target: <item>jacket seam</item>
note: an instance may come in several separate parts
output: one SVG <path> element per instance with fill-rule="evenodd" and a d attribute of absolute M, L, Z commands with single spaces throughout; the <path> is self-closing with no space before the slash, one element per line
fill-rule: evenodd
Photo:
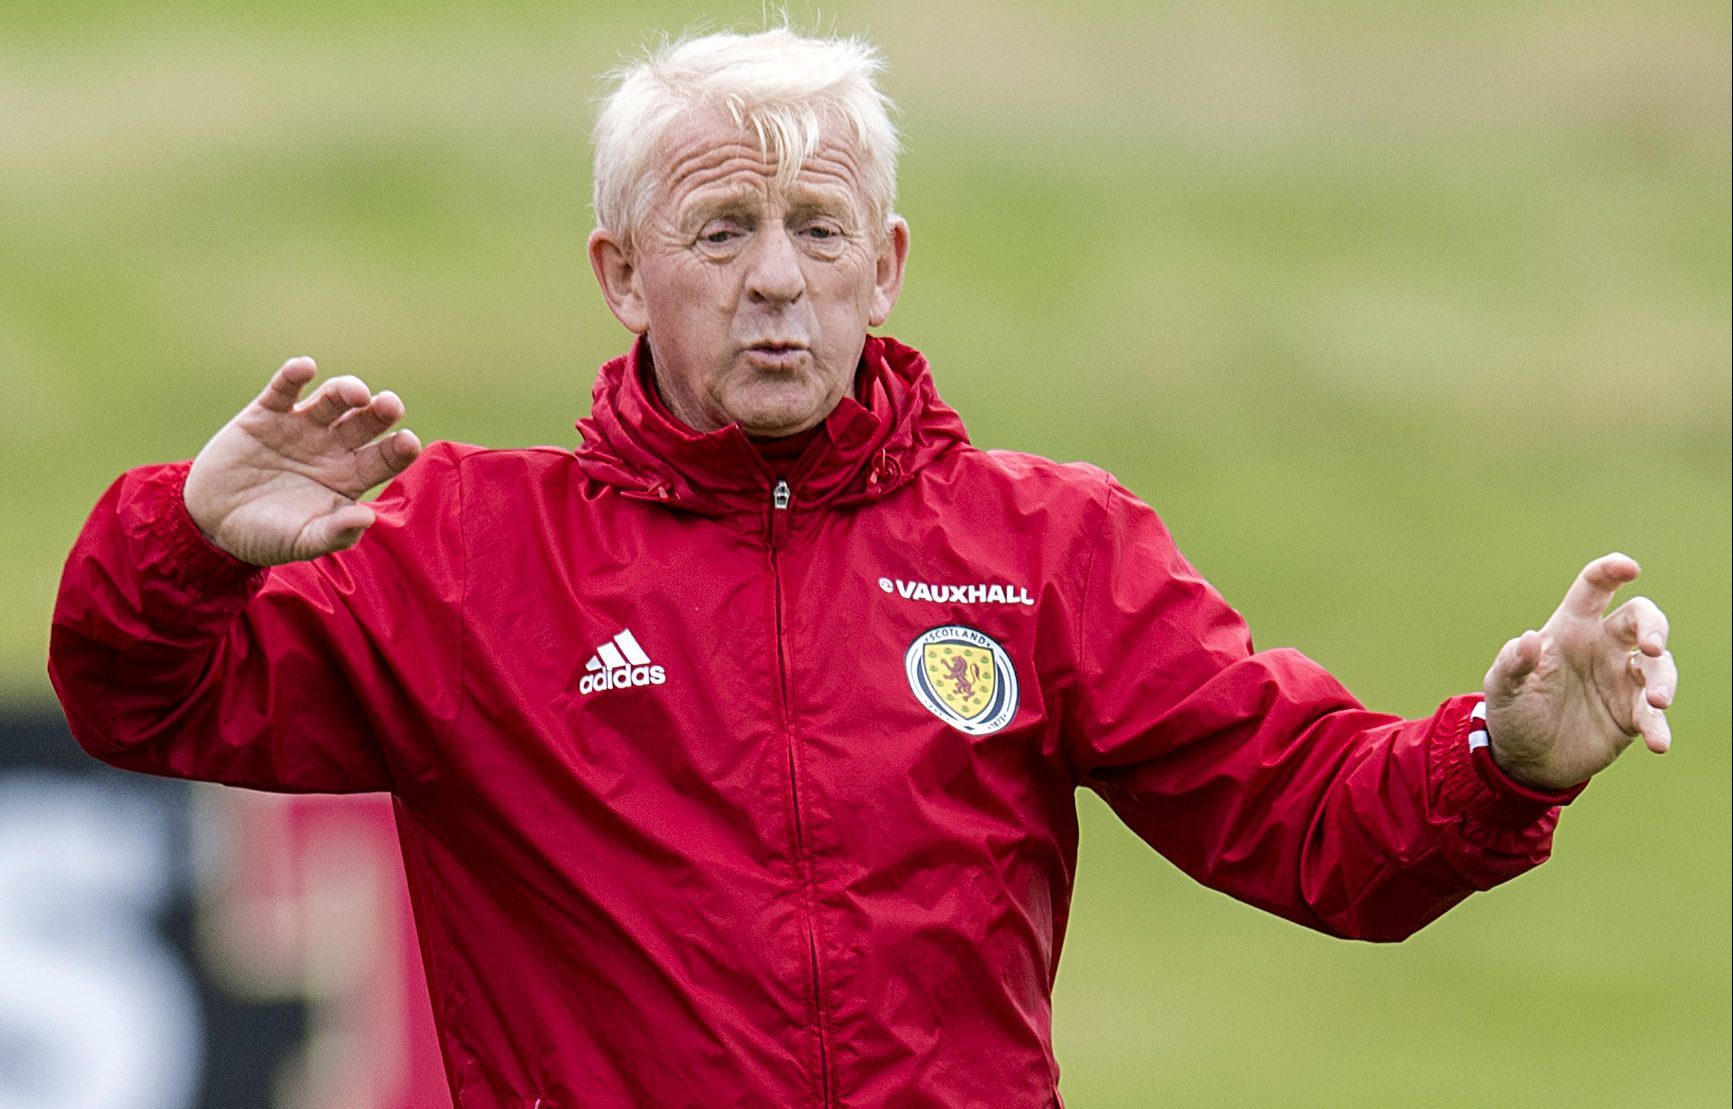
<path fill-rule="evenodd" d="M 1086 642 L 1084 633 L 1094 569 L 1111 512 L 1110 507 L 1114 494 L 1111 476 L 1103 472 L 1101 479 L 1102 493 L 1100 501 L 1101 519 L 1096 526 L 1091 542 L 1078 595 L 1078 609 L 1075 623 L 1073 656 L 1076 661 L 1077 697 L 1083 696 Z M 1074 787 L 1082 782 L 1082 777 L 1078 772 L 1070 743 L 1061 743 L 1061 751 Z"/>
<path fill-rule="evenodd" d="M 1103 494 L 1101 500 L 1102 517 L 1091 540 L 1089 559 L 1086 563 L 1079 598 L 1079 606 L 1075 632 L 1075 642 L 1077 655 L 1080 665 L 1083 661 L 1084 637 L 1084 628 L 1089 590 L 1093 580 L 1093 570 L 1099 553 L 1102 536 L 1106 529 L 1113 492 L 1109 479 L 1103 475 Z"/>

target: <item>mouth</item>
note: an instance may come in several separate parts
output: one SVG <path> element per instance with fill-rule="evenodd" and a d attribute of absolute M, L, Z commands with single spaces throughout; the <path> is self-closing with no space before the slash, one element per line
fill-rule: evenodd
<path fill-rule="evenodd" d="M 794 366 L 806 356 L 809 347 L 800 340 L 767 339 L 747 344 L 743 349 L 748 361 L 757 366 L 767 369 L 785 369 Z"/>

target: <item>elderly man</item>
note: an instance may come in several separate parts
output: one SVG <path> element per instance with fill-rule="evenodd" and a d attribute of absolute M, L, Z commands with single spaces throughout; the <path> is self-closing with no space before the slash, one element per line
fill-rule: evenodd
<path fill-rule="evenodd" d="M 1615 554 L 1589 564 L 1546 626 L 1504 645 L 1478 694 L 1454 697 L 1425 720 L 1374 715 L 1297 652 L 1253 653 L 1242 621 L 1180 556 L 1154 512 L 1098 469 L 973 448 L 917 351 L 873 334 L 898 300 L 910 238 L 892 207 L 896 145 L 870 47 L 775 32 L 676 43 L 624 72 L 596 127 L 596 216 L 589 256 L 606 302 L 637 341 L 601 369 L 579 450 L 492 451 L 441 443 L 422 452 L 396 396 L 338 376 L 301 401 L 315 365 L 295 358 L 192 461 L 131 471 L 103 497 L 71 556 L 56 617 L 51 670 L 76 735 L 92 753 L 119 766 L 271 790 L 392 792 L 451 1089 L 461 1106 L 1053 1105 L 1058 1100 L 1048 1018 L 1077 850 L 1074 789 L 1096 789 L 1140 836 L 1202 882 L 1309 927 L 1362 939 L 1400 939 L 1466 896 L 1542 862 L 1560 806 L 1638 734 L 1663 751 L 1675 681 L 1662 613 L 1642 599 L 1602 614 L 1637 565 Z M 371 506 L 357 498 L 402 473 Z"/>

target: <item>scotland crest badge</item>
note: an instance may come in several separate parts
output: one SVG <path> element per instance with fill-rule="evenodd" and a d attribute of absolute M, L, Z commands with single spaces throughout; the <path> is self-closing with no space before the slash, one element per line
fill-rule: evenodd
<path fill-rule="evenodd" d="M 915 698 L 938 718 L 965 734 L 979 736 L 996 732 L 1008 724 L 1018 709 L 1017 677 L 1006 652 L 994 639 L 970 627 L 947 625 L 931 629 L 915 639 L 905 654 L 905 670 Z"/>

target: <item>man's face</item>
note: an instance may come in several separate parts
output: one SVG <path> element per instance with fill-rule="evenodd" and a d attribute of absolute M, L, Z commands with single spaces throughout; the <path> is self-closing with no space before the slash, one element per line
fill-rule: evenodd
<path fill-rule="evenodd" d="M 737 422 L 751 435 L 791 435 L 821 423 L 851 386 L 868 328 L 886 320 L 900 287 L 909 238 L 900 219 L 889 228 L 871 226 L 856 155 L 848 143 L 827 138 L 788 187 L 779 187 L 754 134 L 742 131 L 723 115 L 693 114 L 672 126 L 658 156 L 658 189 L 628 251 L 613 233 L 599 229 L 590 239 L 591 262 L 611 309 L 630 330 L 646 333 L 662 398 L 676 417 L 702 433 Z"/>

